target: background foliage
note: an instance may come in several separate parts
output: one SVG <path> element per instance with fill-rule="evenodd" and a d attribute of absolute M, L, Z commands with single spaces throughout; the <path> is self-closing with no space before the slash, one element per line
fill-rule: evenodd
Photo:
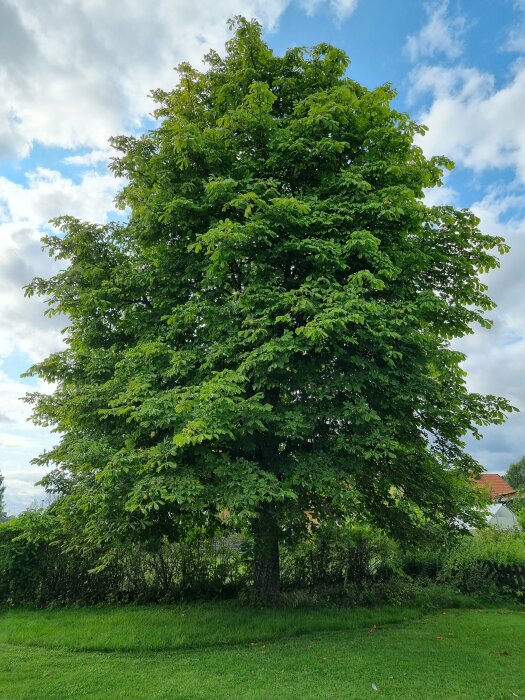
<path fill-rule="evenodd" d="M 251 548 L 248 535 L 230 535 L 211 539 L 202 533 L 183 543 L 170 543 L 166 538 L 153 550 L 139 544 L 117 545 L 103 549 L 79 538 L 77 533 L 68 529 L 52 509 L 30 511 L 0 525 L 0 602 L 7 605 L 30 604 L 41 606 L 163 602 L 237 597 L 246 598 L 252 582 Z M 336 601 L 348 604 L 409 603 L 415 600 L 432 605 L 441 600 L 444 605 L 454 604 L 454 591 L 491 599 L 507 594 L 522 599 L 525 595 L 525 539 L 519 534 L 487 531 L 476 536 L 442 533 L 437 545 L 428 541 L 402 548 L 386 535 L 374 529 L 347 523 L 341 526 L 321 527 L 300 542 L 281 548 L 282 576 L 285 603 L 294 606 L 309 605 L 318 601 Z"/>
<path fill-rule="evenodd" d="M 515 489 L 518 490 L 525 491 L 525 456 L 509 466 L 508 470 L 505 476 L 505 480 Z"/>

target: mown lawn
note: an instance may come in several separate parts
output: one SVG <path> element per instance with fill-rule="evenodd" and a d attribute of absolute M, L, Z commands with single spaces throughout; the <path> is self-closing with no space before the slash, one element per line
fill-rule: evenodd
<path fill-rule="evenodd" d="M 435 698 L 443 700 L 525 698 L 525 610 L 521 608 L 440 611 L 426 616 L 414 609 L 386 608 L 366 610 L 331 608 L 312 610 L 251 610 L 232 604 L 42 611 L 13 610 L 0 615 L 0 697 L 7 700 L 34 699 L 78 700 L 119 699 L 284 699 L 341 700 L 382 697 L 403 700 Z"/>

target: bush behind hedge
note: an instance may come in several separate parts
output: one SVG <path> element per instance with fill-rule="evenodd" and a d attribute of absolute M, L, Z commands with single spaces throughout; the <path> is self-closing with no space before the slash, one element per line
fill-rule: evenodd
<path fill-rule="evenodd" d="M 445 558 L 439 575 L 439 579 L 454 586 L 460 591 L 468 593 L 474 592 L 488 595 L 507 594 L 523 599 L 525 595 L 525 543 L 522 534 L 489 528 L 474 535 L 463 537 Z"/>

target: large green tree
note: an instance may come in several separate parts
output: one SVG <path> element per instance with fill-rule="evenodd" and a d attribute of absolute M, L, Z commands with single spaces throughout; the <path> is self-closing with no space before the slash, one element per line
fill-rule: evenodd
<path fill-rule="evenodd" d="M 60 433 L 58 445 L 35 461 L 57 467 L 44 481 L 95 536 L 183 537 L 195 529 L 213 530 L 224 522 L 250 530 L 254 540 L 254 591 L 263 602 L 276 598 L 279 583 L 278 540 L 302 532 L 310 523 L 350 512 L 400 536 L 427 522 L 472 521 L 476 497 L 468 481 L 480 468 L 464 451 L 463 435 L 504 419 L 506 401 L 467 392 L 461 354 L 450 347 L 450 340 L 469 333 L 473 324 L 490 325 L 483 314 L 493 306 L 478 275 L 498 265 L 493 250 L 505 251 L 502 239 L 481 233 L 471 211 L 424 204 L 424 189 L 440 185 L 443 169 L 452 167 L 445 157 L 426 158 L 413 139 L 426 130 L 390 105 L 395 93 L 388 84 L 370 91 L 346 76 L 348 56 L 330 45 L 290 49 L 280 58 L 262 41 L 259 23 L 236 18 L 224 56 L 210 52 L 204 72 L 182 63 L 173 92 L 154 91 L 159 127 L 141 137 L 114 137 L 113 172 L 127 180 L 117 202 L 129 211 L 129 221 L 99 226 L 65 217 L 55 221 L 62 234 L 44 239 L 52 255 L 66 264 L 52 279 L 34 279 L 27 292 L 47 297 L 51 312 L 67 315 L 66 348 L 33 367 L 32 372 L 57 386 L 51 395 L 32 395 L 35 419 Z"/>

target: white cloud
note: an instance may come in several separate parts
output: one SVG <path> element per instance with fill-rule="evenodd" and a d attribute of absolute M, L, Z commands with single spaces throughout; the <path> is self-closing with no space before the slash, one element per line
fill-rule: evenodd
<path fill-rule="evenodd" d="M 428 18 L 427 22 L 418 33 L 407 37 L 406 50 L 411 60 L 415 61 L 425 58 L 430 58 L 440 54 L 451 60 L 458 58 L 463 50 L 463 39 L 466 28 L 465 16 L 457 15 L 453 17 L 448 14 L 449 5 L 448 0 L 443 0 L 439 2 L 428 3 L 426 7 Z"/>
<path fill-rule="evenodd" d="M 525 52 L 525 29 L 523 25 L 516 28 L 513 28 L 510 32 L 504 47 L 507 50 L 521 53 Z"/>
<path fill-rule="evenodd" d="M 267 30 L 272 30 L 291 0 L 205 0 L 193 4 L 183 0 L 157 0 L 154 4 L 136 0 L 70 0 L 66 2 L 42 2 L 38 0 L 5 0 L 0 5 L 0 158 L 27 156 L 34 142 L 68 148 L 86 147 L 98 150 L 105 147 L 109 136 L 140 127 L 143 119 L 154 107 L 147 94 L 154 88 L 170 89 L 175 81 L 174 67 L 184 59 L 198 65 L 209 48 L 221 49 L 229 35 L 225 20 L 240 13 L 249 18 L 256 16 Z M 324 3 L 338 21 L 345 19 L 355 10 L 358 0 L 306 0 L 302 3 L 310 12 Z"/>
<path fill-rule="evenodd" d="M 0 395 L 2 399 L 2 412 L 0 416 L 0 472 L 4 477 L 6 489 L 5 498 L 8 513 L 13 514 L 30 505 L 34 500 L 42 497 L 43 490 L 34 487 L 34 483 L 42 478 L 44 471 L 30 464 L 31 459 L 45 448 L 52 446 L 53 440 L 47 431 L 29 424 L 30 407 L 20 400 L 28 388 L 0 371 Z M 34 387 L 43 390 L 46 388 L 40 384 Z"/>
<path fill-rule="evenodd" d="M 425 205 L 430 206 L 449 205 L 456 206 L 458 203 L 458 192 L 452 187 L 446 185 L 447 181 L 449 178 L 449 173 L 445 172 L 443 176 L 443 185 L 439 187 L 435 187 L 424 190 Z"/>
<path fill-rule="evenodd" d="M 15 183 L 6 178 L 0 177 L 0 205 L 3 215 L 0 219 L 0 223 L 20 223 L 38 226 L 45 225 L 52 218 L 65 213 L 73 215 L 79 218 L 102 223 L 107 220 L 107 213 L 114 208 L 112 202 L 121 183 L 112 175 L 88 172 L 83 175 L 79 183 L 75 183 L 72 179 L 65 177 L 58 171 L 40 167 L 26 174 L 27 186 Z"/>
<path fill-rule="evenodd" d="M 173 67 L 183 60 L 198 62 L 210 47 L 220 48 L 228 36 L 225 20 L 241 12 L 248 17 L 257 16 L 269 30 L 274 27 L 289 0 L 244 0 L 240 8 L 237 0 L 204 1 L 190 4 L 185 0 L 159 0 L 153 4 L 134 0 L 115 0 L 110 3 L 97 0 L 78 0 L 51 3 L 38 0 L 5 0 L 0 7 L 0 156 L 26 156 L 33 142 L 70 148 L 85 146 L 99 149 L 106 145 L 108 137 L 140 124 L 141 120 L 153 107 L 146 95 L 155 87 L 171 88 L 174 83 Z"/>
<path fill-rule="evenodd" d="M 517 11 L 522 13 L 521 17 L 516 18 L 512 27 L 508 33 L 507 39 L 503 46 L 504 50 L 522 53 L 525 52 L 525 4 L 524 0 L 514 0 L 513 6 Z"/>
<path fill-rule="evenodd" d="M 521 180 L 525 184 L 525 122 L 522 117 L 525 110 L 525 65 L 518 63 L 507 85 L 496 88 L 493 75 L 469 68 L 424 67 L 412 73 L 413 96 L 430 93 L 432 101 L 430 106 L 419 119 L 429 127 L 429 133 L 419 142 L 428 154 L 442 153 L 478 172 L 491 169 L 514 169 Z"/>
<path fill-rule="evenodd" d="M 21 185 L 0 176 L 0 239 L 2 243 L 0 250 L 0 316 L 2 320 L 2 332 L 0 340 L 0 356 L 20 350 L 34 359 L 42 357 L 58 347 L 60 342 L 59 329 L 64 326 L 64 320 L 58 317 L 50 319 L 43 316 L 44 306 L 40 299 L 25 299 L 21 288 L 37 275 L 48 277 L 57 267 L 42 250 L 40 240 L 46 228 L 49 219 L 65 213 L 98 223 L 105 223 L 110 212 L 114 211 L 113 200 L 120 183 L 111 175 L 86 172 L 77 183 L 53 170 L 39 168 L 27 174 L 27 186 Z"/>
<path fill-rule="evenodd" d="M 511 247 L 511 252 L 502 258 L 501 267 L 486 276 L 490 295 L 499 305 L 490 315 L 495 321 L 490 331 L 480 329 L 456 344 L 468 357 L 465 365 L 471 390 L 505 396 L 514 404 L 525 411 L 525 278 L 522 273 L 525 256 L 525 125 L 520 117 L 525 108 L 525 65 L 518 62 L 506 84 L 498 88 L 493 75 L 473 68 L 460 67 L 426 66 L 411 73 L 415 96 L 430 92 L 431 104 L 419 119 L 428 125 L 430 131 L 419 141 L 427 154 L 443 153 L 461 165 L 479 173 L 498 169 L 513 172 L 515 182 L 494 185 L 470 208 L 480 217 L 482 231 L 503 235 Z M 489 468 L 501 469 L 525 452 L 525 413 L 511 416 L 507 425 L 488 428 L 483 442 L 469 441 L 469 450 Z M 429 197 L 437 196 L 434 190 Z"/>
<path fill-rule="evenodd" d="M 480 217 L 482 230 L 504 236 L 512 251 L 501 259 L 501 267 L 485 276 L 490 295 L 499 307 L 489 314 L 495 322 L 491 330 L 475 329 L 474 334 L 455 342 L 455 346 L 466 354 L 467 384 L 472 391 L 505 396 L 511 403 L 525 411 L 525 280 L 522 270 L 525 257 L 525 125 L 521 117 L 525 108 L 525 62 L 517 61 L 512 67 L 505 84 L 497 85 L 493 74 L 474 67 L 433 65 L 418 66 L 410 75 L 412 102 L 430 97 L 429 105 L 418 118 L 429 127 L 428 133 L 417 141 L 428 155 L 443 154 L 476 173 L 502 171 L 514 181 L 494 185 L 470 208 Z M 466 26 L 463 18 L 447 18 L 448 2 L 433 6 L 428 22 L 419 34 L 409 38 L 407 50 L 412 60 L 428 59 L 443 54 L 449 59 L 459 58 L 462 50 L 462 42 Z M 504 471 L 510 463 L 525 453 L 525 412 L 511 415 L 506 425 L 485 428 L 483 441 L 478 442 L 471 438 L 467 442 L 468 451 L 489 470 Z M 457 201 L 457 193 L 445 187 L 428 193 L 426 201 L 431 204 Z"/>
<path fill-rule="evenodd" d="M 475 333 L 455 343 L 456 347 L 468 355 L 465 365 L 469 389 L 480 393 L 504 396 L 522 412 L 511 416 L 506 424 L 485 429 L 483 441 L 468 440 L 469 451 L 490 470 L 505 470 L 509 464 L 525 453 L 525 279 L 523 265 L 525 258 L 525 218 L 513 216 L 512 212 L 525 210 L 525 193 L 522 188 L 508 187 L 506 193 L 500 188 L 494 188 L 481 200 L 470 207 L 480 217 L 482 230 L 504 236 L 512 250 L 501 259 L 501 267 L 484 276 L 492 297 L 499 307 L 488 315 L 495 321 L 491 330 L 477 329 Z"/>
<path fill-rule="evenodd" d="M 40 239 L 47 227 L 48 220 L 60 214 L 68 213 L 82 219 L 104 223 L 114 209 L 113 200 L 120 183 L 112 176 L 87 171 L 77 183 L 54 170 L 39 168 L 26 174 L 27 185 L 18 184 L 0 176 L 0 317 L 2 321 L 2 332 L 0 336 L 0 369 L 4 358 L 14 358 L 24 367 L 59 349 L 62 344 L 60 329 L 67 324 L 62 317 L 47 318 L 43 314 L 45 306 L 38 298 L 26 299 L 21 288 L 37 275 L 48 277 L 58 269 L 58 263 L 53 262 L 42 249 Z M 14 514 L 41 497 L 43 491 L 32 487 L 43 475 L 43 471 L 30 465 L 30 460 L 55 441 L 47 431 L 28 423 L 29 407 L 20 400 L 29 387 L 17 378 L 10 378 L 0 370 L 0 472 L 5 476 L 7 511 Z M 41 383 L 38 389 L 47 390 Z"/>
<path fill-rule="evenodd" d="M 349 18 L 357 8 L 359 0 L 300 0 L 300 5 L 309 16 L 313 16 L 319 9 L 327 4 L 331 12 L 339 22 L 343 21 Z"/>
<path fill-rule="evenodd" d="M 102 164 L 106 164 L 111 157 L 115 155 L 115 152 L 109 148 L 104 149 L 96 149 L 88 151 L 87 153 L 70 156 L 68 156 L 63 159 L 63 163 L 67 165 L 83 166 L 94 167 Z"/>
<path fill-rule="evenodd" d="M 358 0 L 330 0 L 330 7 L 339 21 L 342 21 L 348 18 L 356 9 L 358 4 Z"/>

